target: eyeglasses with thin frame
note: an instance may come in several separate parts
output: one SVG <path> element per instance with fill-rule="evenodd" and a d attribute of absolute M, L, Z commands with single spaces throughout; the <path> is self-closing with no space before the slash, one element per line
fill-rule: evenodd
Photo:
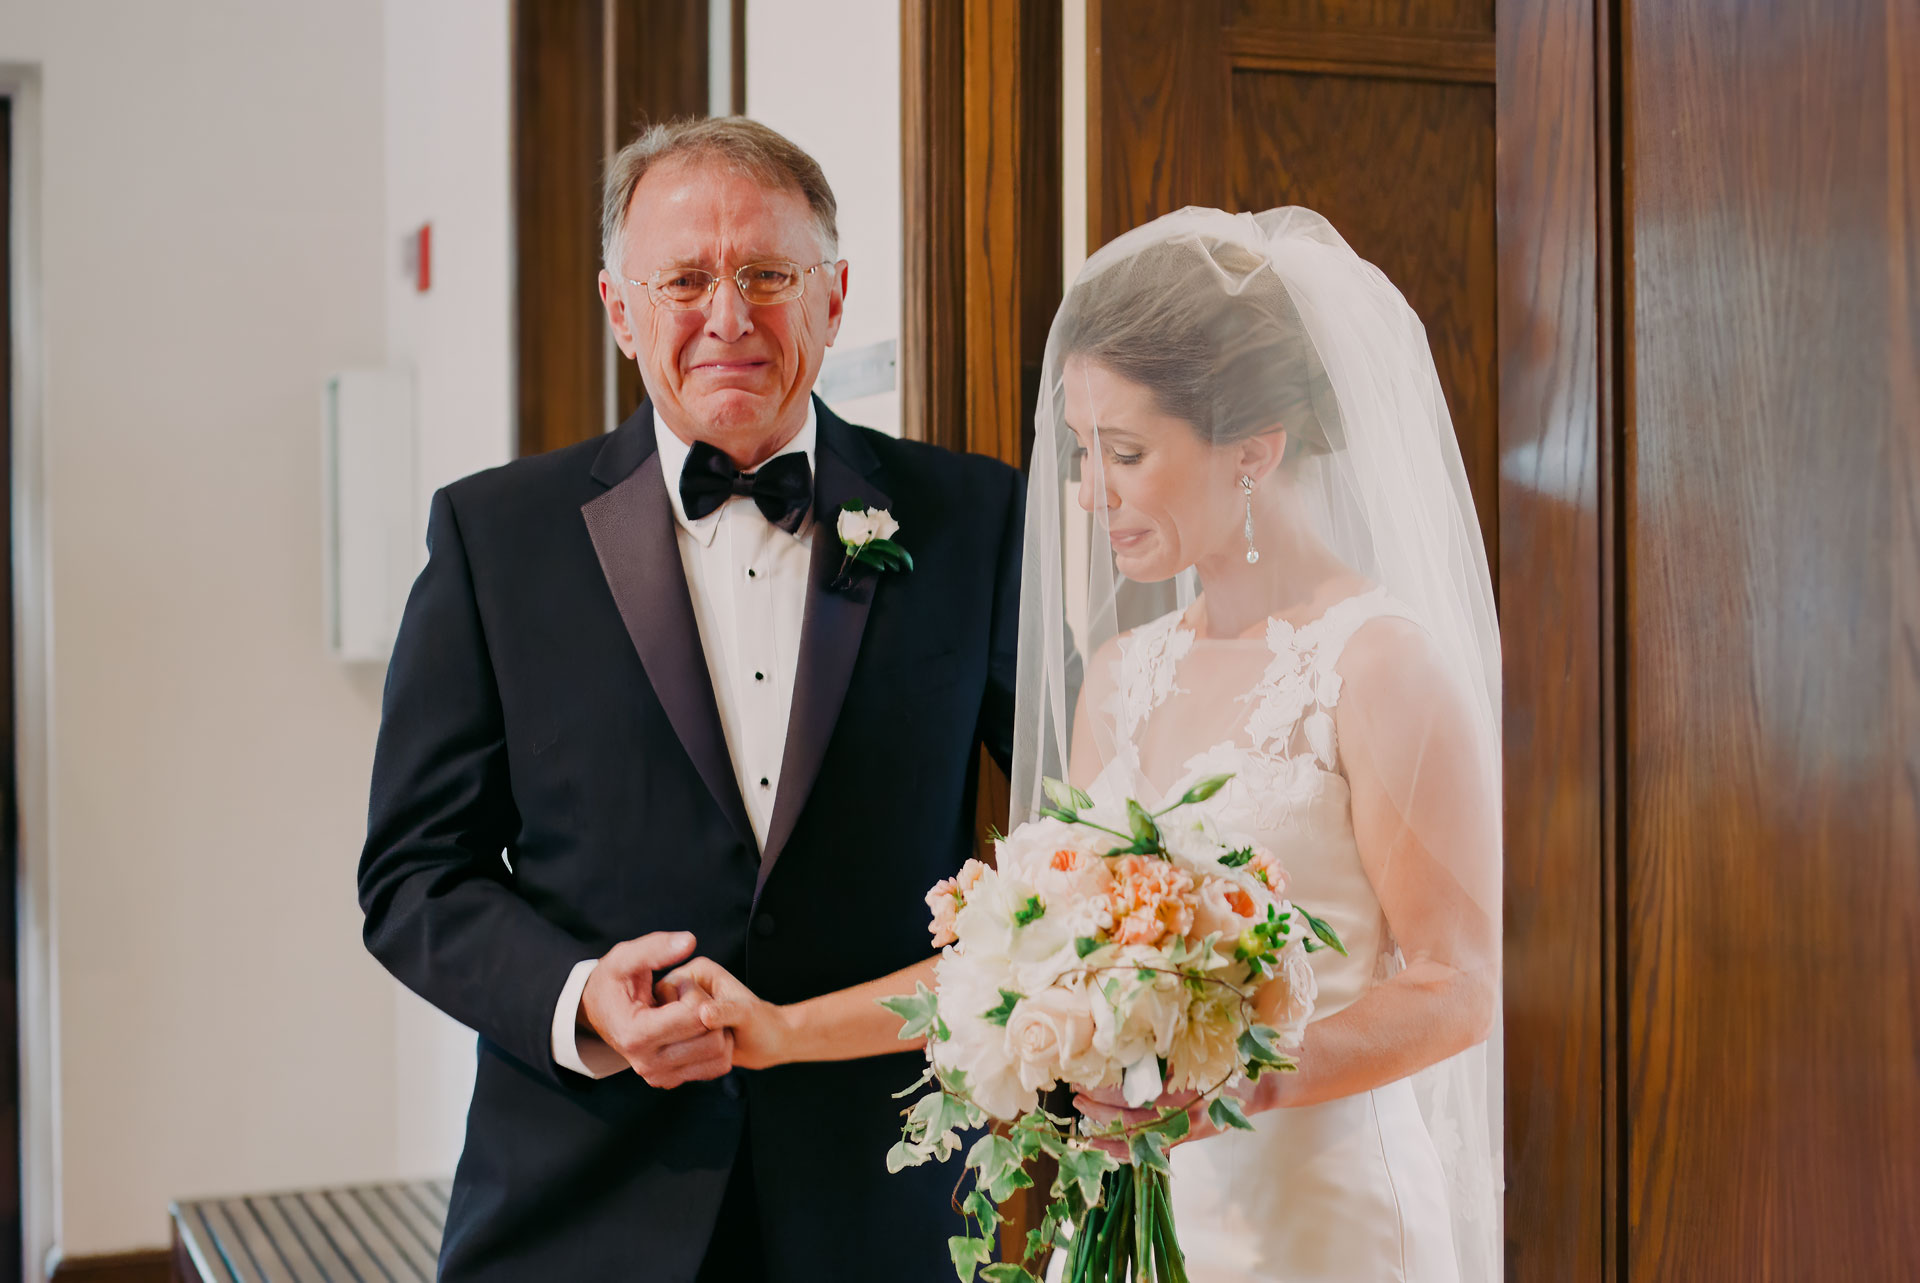
<path fill-rule="evenodd" d="M 834 266 L 836 260 L 827 260 L 808 266 L 785 260 L 769 260 L 744 265 L 728 276 L 692 267 L 669 267 L 656 270 L 645 281 L 623 278 L 628 285 L 643 287 L 653 305 L 676 311 L 697 310 L 709 306 L 721 280 L 732 279 L 745 302 L 754 306 L 767 306 L 794 300 L 804 292 L 807 278 L 822 268 Z"/>

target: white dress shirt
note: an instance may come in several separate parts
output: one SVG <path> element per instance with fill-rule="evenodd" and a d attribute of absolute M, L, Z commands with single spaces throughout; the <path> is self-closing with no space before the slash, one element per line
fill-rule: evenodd
<path fill-rule="evenodd" d="M 689 520 L 679 492 L 679 479 L 691 447 L 663 424 L 656 413 L 654 427 L 662 474 L 673 510 L 678 547 L 734 773 L 758 845 L 764 849 L 778 787 L 791 707 L 816 522 L 812 513 L 794 535 L 768 522 L 750 498 L 730 497 L 705 518 Z M 598 959 L 586 959 L 575 965 L 556 1007 L 552 1033 L 553 1057 L 560 1066 L 596 1079 L 629 1067 L 622 1056 L 595 1037 L 577 1032 L 580 997 Z M 803 453 L 814 468 L 818 420 L 810 398 L 805 423 L 781 454 Z"/>

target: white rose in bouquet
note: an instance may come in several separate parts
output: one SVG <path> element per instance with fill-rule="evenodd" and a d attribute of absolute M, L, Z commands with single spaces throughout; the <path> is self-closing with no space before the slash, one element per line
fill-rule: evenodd
<path fill-rule="evenodd" d="M 1006 1002 L 989 972 L 950 952 L 936 966 L 940 1016 L 949 1036 L 929 1042 L 929 1054 L 937 1069 L 964 1071 L 968 1098 L 994 1117 L 1012 1119 L 1036 1107 L 1036 1091 L 1022 1083 L 1018 1064 L 1007 1056 L 1005 1028 L 989 1015 Z"/>
<path fill-rule="evenodd" d="M 1052 986 L 1016 1003 L 1005 1030 L 1007 1053 L 1018 1061 L 1018 1076 L 1023 1087 L 1048 1090 L 1058 1081 L 1078 1081 L 1079 1074 L 1103 1072 L 1103 1059 L 1094 1046 L 1094 1023 L 1091 997 L 1084 989 L 1074 990 Z"/>

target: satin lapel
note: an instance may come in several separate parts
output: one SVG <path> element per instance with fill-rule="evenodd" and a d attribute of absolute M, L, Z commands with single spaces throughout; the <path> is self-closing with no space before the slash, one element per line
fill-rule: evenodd
<path fill-rule="evenodd" d="M 851 591 L 829 588 L 840 569 L 844 553 L 834 526 L 840 506 L 852 500 L 873 508 L 889 508 L 892 502 L 879 485 L 879 465 L 858 433 L 816 401 L 819 425 L 811 566 L 791 710 L 778 790 L 761 864 L 755 899 L 791 836 L 815 782 L 847 692 L 873 597 L 884 575 L 869 575 Z"/>
<path fill-rule="evenodd" d="M 606 581 L 654 691 L 681 742 L 723 812 L 750 849 L 756 843 L 730 760 L 680 554 L 658 453 L 652 453 L 604 494 L 584 505 L 582 511 Z"/>

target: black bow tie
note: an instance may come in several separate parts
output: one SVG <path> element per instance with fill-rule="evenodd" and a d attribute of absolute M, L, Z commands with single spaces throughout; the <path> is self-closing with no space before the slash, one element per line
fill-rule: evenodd
<path fill-rule="evenodd" d="M 782 453 L 751 473 L 741 473 L 726 454 L 706 442 L 694 442 L 685 461 L 678 486 L 688 520 L 698 520 L 717 510 L 730 496 L 750 497 L 768 521 L 790 534 L 797 532 L 809 509 L 812 496 L 812 475 L 805 452 Z"/>

